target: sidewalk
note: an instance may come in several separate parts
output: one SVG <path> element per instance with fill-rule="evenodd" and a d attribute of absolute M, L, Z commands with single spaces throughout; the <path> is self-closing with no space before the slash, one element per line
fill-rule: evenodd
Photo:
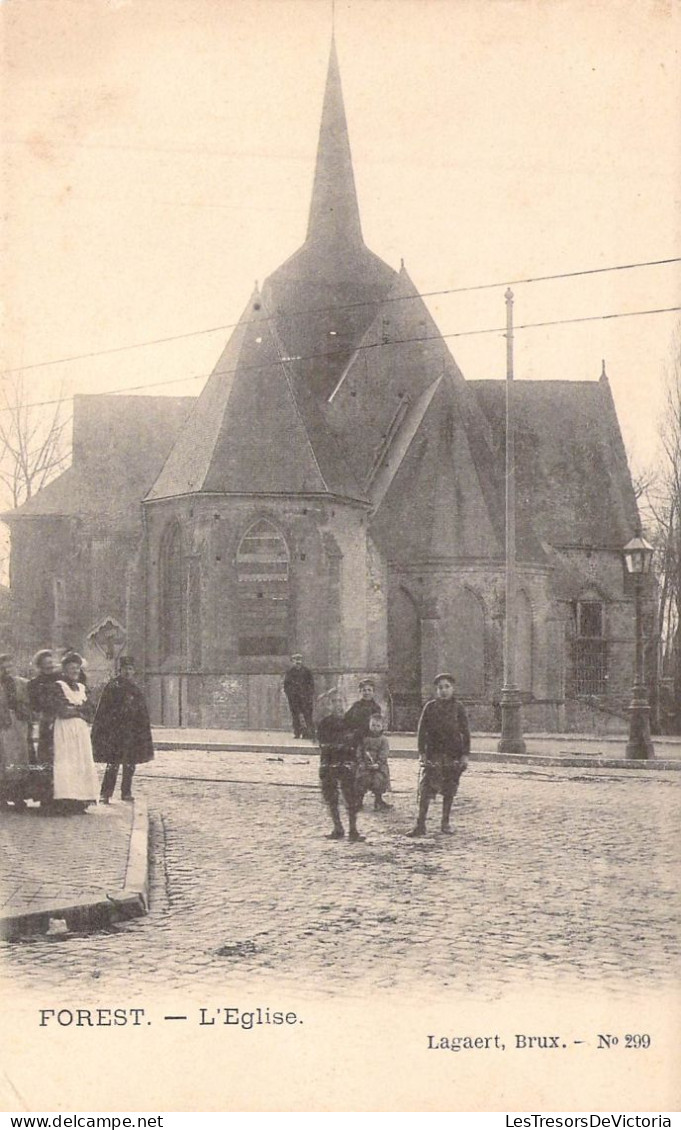
<path fill-rule="evenodd" d="M 67 817 L 41 815 L 38 806 L 30 806 L 22 813 L 6 807 L 0 813 L 0 937 L 11 941 L 22 935 L 40 933 L 55 936 L 100 928 L 121 920 L 145 914 L 148 908 L 148 820 L 146 802 L 137 799 L 133 805 L 123 803 L 92 807 L 87 814 Z"/>
<path fill-rule="evenodd" d="M 502 754 L 497 751 L 498 734 L 475 733 L 472 737 L 470 760 L 500 763 L 551 766 L 623 768 L 657 770 L 681 770 L 681 737 L 659 737 L 654 739 L 655 758 L 649 761 L 627 760 L 625 754 L 627 735 L 603 736 L 568 734 L 532 734 L 525 737 L 527 750 L 526 754 Z M 153 731 L 154 745 L 157 750 L 196 750 L 264 753 L 275 756 L 316 752 L 316 744 L 304 739 L 295 739 L 290 733 L 282 731 L 251 731 L 155 727 Z M 389 736 L 391 758 L 415 758 L 417 754 L 416 735 L 392 732 Z"/>

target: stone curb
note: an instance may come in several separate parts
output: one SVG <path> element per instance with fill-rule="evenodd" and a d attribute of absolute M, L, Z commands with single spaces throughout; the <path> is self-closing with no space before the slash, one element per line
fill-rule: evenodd
<path fill-rule="evenodd" d="M 53 935 L 56 940 L 73 932 L 84 933 L 106 928 L 112 924 L 145 915 L 149 908 L 148 851 L 149 821 L 146 800 L 136 799 L 134 803 L 124 886 L 114 891 L 104 891 L 93 896 L 79 898 L 77 902 L 51 901 L 37 904 L 25 912 L 0 917 L 0 940 L 13 941 L 25 936 L 48 933 L 51 919 L 65 921 L 67 930 Z"/>
<path fill-rule="evenodd" d="M 662 770 L 681 771 L 681 760 L 663 759 L 640 760 L 606 757 L 593 754 L 506 754 L 491 751 L 471 751 L 468 760 L 504 764 L 519 764 L 550 767 L 600 768 L 638 770 Z M 300 747 L 258 744 L 245 742 L 210 742 L 158 740 L 154 744 L 156 751 L 185 750 L 189 751 L 259 753 L 271 756 L 298 756 L 302 753 L 313 756 L 319 752 L 316 746 Z M 390 759 L 416 759 L 419 754 L 414 750 L 396 748 L 390 751 Z"/>

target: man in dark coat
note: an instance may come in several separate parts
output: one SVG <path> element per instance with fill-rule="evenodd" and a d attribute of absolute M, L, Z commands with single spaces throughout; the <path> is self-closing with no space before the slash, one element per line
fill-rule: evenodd
<path fill-rule="evenodd" d="M 292 719 L 294 738 L 304 737 L 313 738 L 314 734 L 313 712 L 314 700 L 314 678 L 310 669 L 303 665 L 303 658 L 301 654 L 295 654 L 291 657 L 292 665 L 284 676 L 283 688 L 288 701 Z"/>
<path fill-rule="evenodd" d="M 418 814 L 416 826 L 408 835 L 412 837 L 420 837 L 426 834 L 426 820 L 430 801 L 440 793 L 443 798 L 441 832 L 451 834 L 449 819 L 454 796 L 457 792 L 460 778 L 467 767 L 466 757 L 470 750 L 470 733 L 467 715 L 464 706 L 454 698 L 454 677 L 447 672 L 435 676 L 436 697 L 425 704 L 419 723 L 417 738 L 421 765 L 418 790 Z"/>
<path fill-rule="evenodd" d="M 153 759 L 154 755 L 148 711 L 143 694 L 134 681 L 135 670 L 133 658 L 121 657 L 119 664 L 119 675 L 107 683 L 103 690 L 94 718 L 91 735 L 94 761 L 107 764 L 102 782 L 100 799 L 101 803 L 108 804 L 115 788 L 119 766 L 122 766 L 121 800 L 128 801 L 133 799 L 131 789 L 136 765 Z"/>

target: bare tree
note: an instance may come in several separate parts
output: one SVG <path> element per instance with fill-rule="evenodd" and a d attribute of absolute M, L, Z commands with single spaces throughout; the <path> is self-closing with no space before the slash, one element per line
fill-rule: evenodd
<path fill-rule="evenodd" d="M 53 404 L 42 406 L 31 404 L 31 396 L 27 394 L 26 383 L 22 374 L 8 374 L 0 378 L 0 509 L 16 508 L 31 497 L 61 471 L 68 461 L 67 429 L 70 422 L 66 415 L 66 404 L 62 391 Z M 9 564 L 9 532 L 7 527 L 0 523 L 0 585 L 7 584 Z"/>
<path fill-rule="evenodd" d="M 69 421 L 66 416 L 64 395 L 62 390 L 53 404 L 44 406 L 31 405 L 23 374 L 9 374 L 0 380 L 0 491 L 11 508 L 19 506 L 43 487 L 64 468 L 69 458 L 66 433 Z"/>
<path fill-rule="evenodd" d="M 657 613 L 657 636 L 660 642 L 662 689 L 660 708 L 662 726 L 669 732 L 681 732 L 681 326 L 675 337 L 672 360 L 666 375 L 664 404 L 660 428 L 661 460 L 658 472 L 647 482 L 644 493 L 644 506 L 650 519 L 649 534 L 656 550 L 659 585 Z"/>

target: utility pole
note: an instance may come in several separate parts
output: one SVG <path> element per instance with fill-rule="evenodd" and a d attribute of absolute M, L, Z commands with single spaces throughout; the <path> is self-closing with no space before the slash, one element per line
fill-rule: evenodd
<path fill-rule="evenodd" d="M 508 288 L 505 294 L 506 308 L 506 453 L 505 498 L 506 504 L 505 527 L 506 556 L 505 577 L 504 666 L 504 683 L 501 695 L 502 724 L 498 751 L 509 753 L 526 753 L 526 748 L 522 729 L 521 708 L 521 696 L 517 685 L 516 666 L 516 613 L 517 607 L 515 491 L 514 416 L 513 388 L 514 382 L 513 353 L 513 292 Z"/>

